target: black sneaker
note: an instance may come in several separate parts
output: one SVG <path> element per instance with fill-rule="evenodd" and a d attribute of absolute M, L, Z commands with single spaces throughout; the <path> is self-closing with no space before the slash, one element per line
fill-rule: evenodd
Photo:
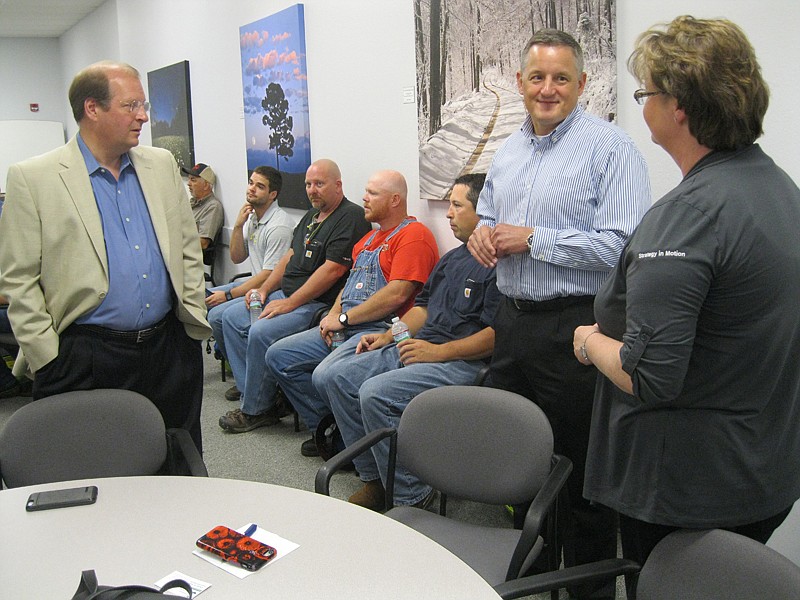
<path fill-rule="evenodd" d="M 302 443 L 301 448 L 301 455 L 308 457 L 318 457 L 319 455 L 315 439 L 313 437 Z"/>
<path fill-rule="evenodd" d="M 231 433 L 244 433 L 260 427 L 277 424 L 281 419 L 275 415 L 273 409 L 259 415 L 248 415 L 242 412 L 240 408 L 224 414 L 219 420 L 219 425 L 222 429 Z"/>

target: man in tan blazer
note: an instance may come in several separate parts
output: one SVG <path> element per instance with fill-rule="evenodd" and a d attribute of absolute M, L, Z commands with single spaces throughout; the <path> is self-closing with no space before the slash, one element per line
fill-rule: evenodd
<path fill-rule="evenodd" d="M 150 398 L 160 410 L 168 427 L 186 427 L 201 448 L 199 415 L 202 396 L 202 358 L 200 341 L 210 334 L 206 316 L 201 250 L 186 191 L 171 153 L 158 148 L 136 148 L 149 109 L 137 71 L 129 65 L 101 61 L 84 69 L 74 78 L 68 95 L 80 132 L 63 147 L 9 168 L 6 201 L 0 222 L 0 288 L 10 299 L 9 318 L 30 372 L 34 374 L 33 399 L 71 390 L 99 388 L 129 388 Z"/>

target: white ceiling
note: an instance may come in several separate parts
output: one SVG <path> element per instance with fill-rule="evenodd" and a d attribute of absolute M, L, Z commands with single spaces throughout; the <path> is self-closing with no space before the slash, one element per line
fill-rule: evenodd
<path fill-rule="evenodd" d="M 59 37 L 87 15 L 107 0 L 0 0 L 0 37 Z"/>

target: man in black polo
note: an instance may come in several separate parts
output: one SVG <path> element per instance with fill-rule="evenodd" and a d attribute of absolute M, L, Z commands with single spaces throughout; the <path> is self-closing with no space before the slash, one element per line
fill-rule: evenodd
<path fill-rule="evenodd" d="M 313 163 L 306 173 L 306 190 L 312 206 L 294 230 L 291 248 L 283 257 L 258 291 L 264 306 L 260 319 L 251 327 L 249 313 L 243 304 L 239 310 L 224 312 L 222 323 L 226 352 L 241 393 L 240 408 L 228 412 L 219 419 L 220 428 L 231 433 L 242 433 L 260 427 L 277 423 L 279 418 L 275 400 L 277 385 L 271 372 L 264 363 L 266 351 L 275 341 L 308 328 L 314 312 L 333 303 L 345 282 L 352 263 L 352 247 L 371 227 L 364 217 L 364 210 L 344 197 L 339 167 L 332 160 L 322 159 Z"/>

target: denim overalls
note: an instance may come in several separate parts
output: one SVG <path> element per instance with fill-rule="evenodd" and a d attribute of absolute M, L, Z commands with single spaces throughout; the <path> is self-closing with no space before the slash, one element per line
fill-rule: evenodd
<path fill-rule="evenodd" d="M 388 245 L 389 240 L 404 227 L 414 220 L 407 217 L 391 232 L 377 249 L 371 250 L 367 249 L 377 235 L 378 229 L 364 242 L 364 248 L 359 254 L 343 289 L 341 303 L 341 309 L 343 313 L 362 303 L 388 284 L 379 263 L 380 254 Z"/>

